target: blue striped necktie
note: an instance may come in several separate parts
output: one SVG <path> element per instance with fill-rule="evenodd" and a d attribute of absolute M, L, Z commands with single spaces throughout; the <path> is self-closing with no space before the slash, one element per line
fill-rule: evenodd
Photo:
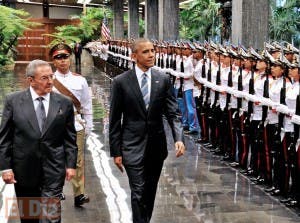
<path fill-rule="evenodd" d="M 149 106 L 150 96 L 149 98 L 148 82 L 148 78 L 146 73 L 145 72 L 142 76 L 141 90 L 143 98 L 146 108 L 147 110 Z"/>

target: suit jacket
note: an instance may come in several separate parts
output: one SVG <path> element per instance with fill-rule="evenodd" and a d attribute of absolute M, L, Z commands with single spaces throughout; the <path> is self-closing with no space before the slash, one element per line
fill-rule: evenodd
<path fill-rule="evenodd" d="M 80 43 L 77 47 L 77 43 L 76 45 L 75 43 L 74 50 L 75 55 L 80 56 L 82 53 L 82 46 Z"/>
<path fill-rule="evenodd" d="M 122 156 L 124 165 L 138 165 L 143 161 L 145 157 L 149 157 L 163 159 L 167 158 L 167 146 L 163 123 L 163 116 L 165 116 L 171 128 L 174 140 L 183 140 L 182 129 L 180 123 L 176 122 L 176 109 L 177 105 L 176 100 L 172 93 L 172 88 L 168 76 L 153 69 L 151 71 L 151 83 L 150 102 L 148 110 L 146 109 L 138 81 L 135 72 L 135 68 L 122 74 L 113 79 L 112 86 L 110 112 L 109 135 L 111 157 Z"/>
<path fill-rule="evenodd" d="M 10 94 L 6 98 L 0 129 L 0 170 L 9 169 L 13 169 L 17 183 L 21 186 L 29 187 L 44 186 L 42 187 L 52 188 L 63 187 L 66 168 L 76 168 L 77 155 L 76 134 L 74 126 L 74 113 L 72 101 L 65 96 L 51 92 L 50 97 L 49 108 L 46 121 L 45 126 L 42 132 L 40 131 L 30 91 L 28 88 L 27 90 Z"/>

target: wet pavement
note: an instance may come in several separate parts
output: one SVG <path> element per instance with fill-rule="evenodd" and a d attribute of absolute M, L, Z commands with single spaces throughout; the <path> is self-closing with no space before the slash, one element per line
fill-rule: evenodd
<path fill-rule="evenodd" d="M 176 158 L 172 146 L 172 142 L 167 125 L 166 128 L 168 138 L 169 154 L 164 166 L 161 176 L 157 194 L 152 223 L 258 223 L 291 223 L 300 222 L 298 215 L 299 210 L 287 208 L 276 199 L 265 193 L 262 186 L 255 185 L 247 178 L 238 172 L 240 171 L 231 167 L 225 162 L 220 161 L 220 157 L 215 156 L 199 144 L 196 144 L 191 136 L 186 136 L 187 151 L 184 157 Z M 111 80 L 103 73 L 93 66 L 90 59 L 85 61 L 80 72 L 88 79 L 93 97 L 94 128 L 92 134 L 87 140 L 87 146 L 85 155 L 86 169 L 86 192 L 92 201 L 81 208 L 75 208 L 73 204 L 72 187 L 67 181 L 64 191 L 67 199 L 63 202 L 63 222 L 70 223 L 84 222 L 93 223 L 97 222 L 110 223 L 131 223 L 130 198 L 130 192 L 126 174 L 119 171 L 114 165 L 109 155 L 108 140 L 108 115 L 110 88 Z M 14 72 L 1 72 L 0 77 L 0 110 L 2 110 L 4 96 L 8 93 L 25 87 L 22 66 Z M 10 196 L 14 189 L 10 186 L 5 186 L 0 181 L 0 222 L 7 222 L 3 217 L 5 202 L 3 196 Z"/>

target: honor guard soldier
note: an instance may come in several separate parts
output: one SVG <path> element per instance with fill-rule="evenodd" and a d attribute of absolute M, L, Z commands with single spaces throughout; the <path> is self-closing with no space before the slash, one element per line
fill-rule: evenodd
<path fill-rule="evenodd" d="M 280 104 L 283 105 L 285 104 L 286 89 L 288 89 L 292 86 L 290 82 L 285 76 L 286 65 L 280 60 L 280 54 L 278 59 L 276 59 L 266 52 L 271 64 L 271 72 L 274 80 L 270 89 L 269 94 L 272 103 L 270 103 L 266 122 L 267 126 L 268 146 L 272 149 L 271 153 L 273 154 L 273 180 L 272 178 L 273 187 L 265 191 L 272 193 L 270 194 L 276 196 L 281 195 L 285 195 L 284 182 L 284 172 L 283 174 L 285 163 L 283 151 L 286 144 L 282 145 L 282 137 L 284 132 L 282 132 L 284 119 L 284 114 L 278 111 L 277 110 L 276 105 Z"/>
<path fill-rule="evenodd" d="M 54 90 L 71 98 L 74 105 L 75 121 L 74 125 L 77 133 L 77 141 L 78 151 L 77 164 L 76 175 L 71 181 L 73 186 L 74 198 L 74 202 L 75 206 L 80 206 L 84 204 L 89 202 L 89 197 L 85 194 L 84 175 L 84 152 L 85 138 L 90 134 L 92 127 L 92 102 L 87 82 L 85 78 L 78 74 L 74 73 L 70 71 L 70 56 L 72 52 L 71 48 L 67 44 L 61 43 L 52 47 L 49 53 L 53 61 L 56 70 L 54 74 Z"/>

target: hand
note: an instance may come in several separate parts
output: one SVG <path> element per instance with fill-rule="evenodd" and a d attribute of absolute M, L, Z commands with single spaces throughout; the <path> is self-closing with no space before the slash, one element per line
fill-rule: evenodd
<path fill-rule="evenodd" d="M 91 134 L 91 128 L 87 128 L 86 126 L 85 130 L 85 134 L 86 138 Z"/>
<path fill-rule="evenodd" d="M 13 184 L 17 182 L 14 177 L 14 174 L 12 170 L 7 171 L 3 172 L 2 173 L 2 177 L 3 181 L 7 184 Z"/>
<path fill-rule="evenodd" d="M 185 147 L 182 141 L 177 141 L 175 144 L 176 157 L 180 157 L 180 156 L 184 155 L 185 151 Z"/>
<path fill-rule="evenodd" d="M 76 169 L 71 168 L 67 168 L 66 171 L 66 180 L 70 181 L 76 174 Z"/>
<path fill-rule="evenodd" d="M 119 169 L 123 174 L 124 169 L 123 171 L 122 157 L 120 156 L 118 157 L 114 157 L 114 162 L 115 164 Z"/>

